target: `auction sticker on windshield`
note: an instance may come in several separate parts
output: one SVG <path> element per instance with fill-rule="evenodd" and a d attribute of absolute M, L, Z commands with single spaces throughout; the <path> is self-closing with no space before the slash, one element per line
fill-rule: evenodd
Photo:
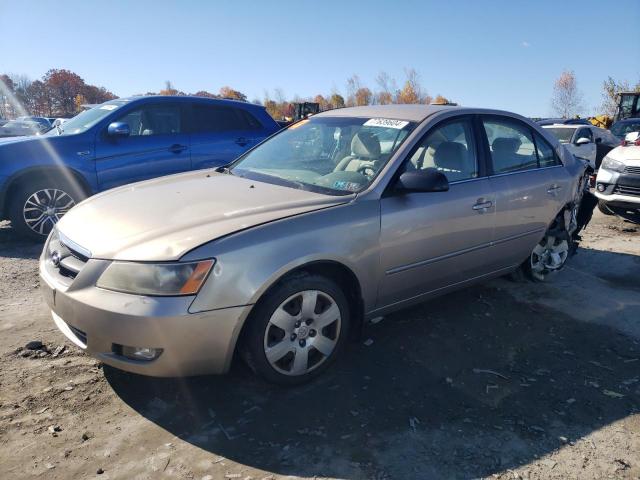
<path fill-rule="evenodd" d="M 391 119 L 379 118 L 372 118 L 363 124 L 363 126 L 384 127 L 386 128 L 401 129 L 410 123 L 408 121 L 404 121 Z"/>

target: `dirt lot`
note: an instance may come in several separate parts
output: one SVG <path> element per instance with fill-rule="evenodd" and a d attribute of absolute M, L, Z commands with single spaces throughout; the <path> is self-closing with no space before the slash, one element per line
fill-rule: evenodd
<path fill-rule="evenodd" d="M 105 368 L 69 344 L 56 329 L 39 295 L 37 272 L 38 245 L 23 245 L 5 224 L 0 229 L 0 479 L 170 478 L 223 479 L 337 478 L 342 479 L 556 478 L 561 479 L 640 478 L 640 228 L 597 213 L 576 258 L 549 284 L 516 283 L 501 279 L 396 314 L 369 328 L 365 336 L 373 341 L 354 343 L 335 370 L 313 384 L 294 389 L 275 388 L 258 381 L 237 361 L 230 376 L 153 380 Z M 22 349 L 32 340 L 42 341 L 50 353 Z"/>

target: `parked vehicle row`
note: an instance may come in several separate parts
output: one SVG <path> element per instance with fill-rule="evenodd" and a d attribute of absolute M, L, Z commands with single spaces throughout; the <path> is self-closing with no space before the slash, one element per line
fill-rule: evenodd
<path fill-rule="evenodd" d="M 169 376 L 227 372 L 237 351 L 253 370 L 269 381 L 291 385 L 309 380 L 327 369 L 346 346 L 347 338 L 369 320 L 450 291 L 521 269 L 533 279 L 542 280 L 565 264 L 573 246 L 577 213 L 586 183 L 587 164 L 576 159 L 546 130 L 518 115 L 501 111 L 429 105 L 391 105 L 348 108 L 325 112 L 290 126 L 241 156 L 229 168 L 208 169 L 154 179 L 114 189 L 91 198 L 72 208 L 51 231 L 40 260 L 42 290 L 57 327 L 74 343 L 107 364 L 144 375 Z M 244 149 L 260 140 L 270 128 L 262 109 L 244 104 L 184 100 L 184 105 L 152 98 L 137 104 L 110 102 L 65 125 L 63 136 L 90 131 L 95 145 L 86 156 L 96 168 L 96 184 L 103 188 L 149 174 L 136 163 L 138 158 L 172 158 L 157 161 L 156 175 L 176 170 L 175 157 L 190 149 L 192 168 L 225 164 L 227 149 L 205 150 L 222 117 L 219 108 L 234 110 L 235 125 L 247 127 L 231 143 Z M 155 140 L 135 154 L 119 158 L 123 142 L 146 136 Z M 75 153 L 90 149 L 77 142 L 68 147 Z"/>
<path fill-rule="evenodd" d="M 606 129 L 599 128 L 592 125 L 560 124 L 552 124 L 542 126 L 546 129 L 558 139 L 561 144 L 565 145 L 570 152 L 577 157 L 587 161 L 593 172 L 597 171 L 605 155 L 612 149 L 620 144 L 619 139 Z"/>
<path fill-rule="evenodd" d="M 596 180 L 596 195 L 599 200 L 599 209 L 606 214 L 617 214 L 624 217 L 630 217 L 636 222 L 640 220 L 640 128 L 638 131 L 627 133 L 624 144 L 614 149 L 604 158 Z"/>
<path fill-rule="evenodd" d="M 98 192 L 132 182 L 190 170 L 227 165 L 242 153 L 279 129 L 278 125 L 261 106 L 240 102 L 189 97 L 164 97 L 155 96 L 114 100 L 84 112 L 40 136 L 11 138 L 0 141 L 0 218 L 9 218 L 18 233 L 43 240 L 63 214 L 83 199 Z"/>

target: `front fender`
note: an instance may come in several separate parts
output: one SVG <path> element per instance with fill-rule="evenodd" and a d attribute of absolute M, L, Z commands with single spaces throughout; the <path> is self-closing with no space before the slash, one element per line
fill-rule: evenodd
<path fill-rule="evenodd" d="M 256 303 L 265 292 L 287 273 L 305 264 L 321 261 L 337 262 L 351 270 L 359 281 L 364 303 L 365 311 L 372 309 L 375 304 L 379 274 L 379 255 L 378 246 L 380 226 L 378 201 L 356 201 L 351 203 L 280 220 L 244 231 L 206 244 L 188 253 L 181 260 L 216 258 L 214 269 L 190 307 L 191 313 Z"/>

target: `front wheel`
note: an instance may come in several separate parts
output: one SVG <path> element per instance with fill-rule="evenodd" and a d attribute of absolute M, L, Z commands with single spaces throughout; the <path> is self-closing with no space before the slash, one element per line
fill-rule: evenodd
<path fill-rule="evenodd" d="M 44 241 L 54 226 L 61 218 L 65 214 L 85 196 L 80 187 L 71 185 L 68 181 L 42 179 L 23 183 L 14 190 L 9 208 L 9 216 L 13 227 L 17 233 L 24 237 L 39 241 Z"/>
<path fill-rule="evenodd" d="M 606 202 L 602 200 L 598 200 L 598 204 L 597 205 L 600 212 L 606 215 L 607 215 L 611 216 L 616 214 L 606 205 Z"/>
<path fill-rule="evenodd" d="M 531 280 L 538 281 L 544 281 L 553 273 L 561 269 L 566 262 L 569 256 L 569 243 L 567 239 L 547 233 L 539 243 L 535 247 L 531 253 L 529 258 L 524 264 L 524 271 Z"/>
<path fill-rule="evenodd" d="M 249 319 L 248 328 L 243 340 L 242 353 L 249 366 L 259 375 L 269 382 L 288 385 L 300 384 L 309 381 L 322 373 L 333 363 L 344 348 L 350 323 L 350 315 L 346 297 L 338 285 L 330 279 L 315 275 L 301 275 L 282 281 L 260 301 Z"/>

